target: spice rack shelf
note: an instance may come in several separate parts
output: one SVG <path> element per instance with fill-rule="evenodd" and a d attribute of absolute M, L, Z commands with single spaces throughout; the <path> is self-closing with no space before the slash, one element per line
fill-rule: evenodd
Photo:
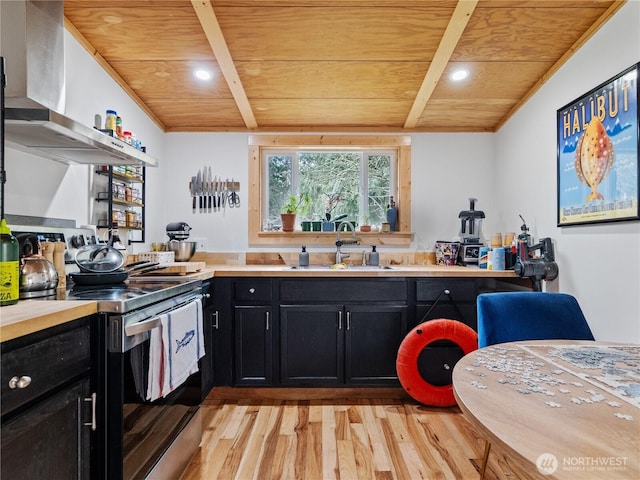
<path fill-rule="evenodd" d="M 98 228 L 112 229 L 116 228 L 140 232 L 135 239 L 129 238 L 128 243 L 141 243 L 145 241 L 145 180 L 146 172 L 145 167 L 137 166 L 113 166 L 109 165 L 98 168 L 95 173 L 99 176 L 106 176 L 106 182 L 96 185 L 97 192 L 95 198 L 96 203 L 106 203 L 107 207 L 96 212 L 97 218 L 96 224 Z"/>

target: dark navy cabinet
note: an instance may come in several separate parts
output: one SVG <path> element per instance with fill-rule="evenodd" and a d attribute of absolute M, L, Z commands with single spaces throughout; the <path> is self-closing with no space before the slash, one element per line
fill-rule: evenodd
<path fill-rule="evenodd" d="M 96 406 L 97 398 L 92 387 L 91 354 L 92 350 L 91 321 L 98 321 L 93 317 L 87 317 L 1 343 L 1 370 L 2 422 L 0 430 L 2 455 L 0 477 L 14 480 L 42 478 L 66 480 L 98 478 L 98 472 L 92 472 L 92 457 L 98 454 L 95 450 L 95 443 L 99 421 Z"/>
<path fill-rule="evenodd" d="M 399 386 L 395 365 L 398 349 L 409 330 L 424 320 L 443 318 L 458 320 L 476 329 L 476 296 L 482 292 L 526 289 L 517 281 L 478 277 L 455 278 L 443 277 L 408 278 L 402 277 L 324 277 L 318 278 L 293 277 L 215 278 L 215 291 L 220 338 L 226 339 L 218 348 L 215 370 L 230 373 L 216 376 L 217 385 L 317 387 L 366 386 L 372 387 Z M 429 346 L 436 357 L 453 354 L 448 343 Z"/>

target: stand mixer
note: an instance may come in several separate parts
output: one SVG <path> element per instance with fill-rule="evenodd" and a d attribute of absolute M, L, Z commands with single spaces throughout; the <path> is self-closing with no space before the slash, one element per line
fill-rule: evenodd
<path fill-rule="evenodd" d="M 460 263 L 466 265 L 478 263 L 480 247 L 484 245 L 482 235 L 482 221 L 485 217 L 484 211 L 475 210 L 475 203 L 478 199 L 469 198 L 470 206 L 468 210 L 461 211 L 459 214 L 460 224 L 460 229 L 459 236 L 460 240 L 459 259 Z"/>

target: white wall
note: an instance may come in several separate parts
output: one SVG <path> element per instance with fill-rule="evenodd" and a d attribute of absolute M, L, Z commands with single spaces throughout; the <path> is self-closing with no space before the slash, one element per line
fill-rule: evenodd
<path fill-rule="evenodd" d="M 495 172 L 497 183 L 495 203 L 499 219 L 508 219 L 521 212 L 530 225 L 535 238 L 550 237 L 556 242 L 556 253 L 560 271 L 558 290 L 570 293 L 577 297 L 595 335 L 599 340 L 640 342 L 640 222 L 629 222 L 557 228 L 556 223 L 556 110 L 562 107 L 640 60 L 640 36 L 639 32 L 640 2 L 631 1 L 621 8 L 615 16 L 549 80 L 539 92 L 495 135 L 496 149 Z"/>
<path fill-rule="evenodd" d="M 243 252 L 247 250 L 248 196 L 248 138 L 247 134 L 178 133 L 166 134 L 165 149 L 166 160 L 162 166 L 162 176 L 161 183 L 163 192 L 162 231 L 156 231 L 148 237 L 150 241 L 166 241 L 165 227 L 167 223 L 181 221 L 188 223 L 192 227 L 191 238 L 207 238 L 207 251 Z M 192 202 L 188 185 L 192 177 L 205 167 L 211 166 L 212 175 L 240 182 L 240 208 L 227 208 L 221 212 L 201 213 L 192 211 Z"/>
<path fill-rule="evenodd" d="M 459 234 L 460 229 L 459 212 L 469 208 L 469 198 L 477 198 L 475 210 L 482 210 L 486 216 L 482 226 L 483 237 L 488 238 L 498 225 L 498 220 L 495 213 L 494 191 L 497 186 L 494 181 L 494 134 L 412 134 L 412 228 L 416 232 L 414 248 L 419 236 L 432 252 L 434 243 L 438 240 L 451 240 Z M 518 226 L 516 216 L 503 226 L 511 230 Z"/>

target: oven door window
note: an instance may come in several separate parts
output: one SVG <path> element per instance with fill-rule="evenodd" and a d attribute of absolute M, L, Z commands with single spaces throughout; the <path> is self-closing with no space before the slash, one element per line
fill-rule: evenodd
<path fill-rule="evenodd" d="M 122 354 L 109 354 L 113 356 L 119 356 L 122 361 L 121 365 L 123 373 L 122 396 L 114 388 L 109 392 L 112 402 L 119 403 L 123 398 L 122 409 L 122 456 L 121 463 L 123 472 L 122 479 L 144 479 L 198 410 L 200 399 L 200 372 L 191 375 L 182 385 L 165 397 L 152 402 L 147 401 L 136 386 L 141 379 L 145 386 L 148 373 L 149 341 L 147 341 Z"/>

